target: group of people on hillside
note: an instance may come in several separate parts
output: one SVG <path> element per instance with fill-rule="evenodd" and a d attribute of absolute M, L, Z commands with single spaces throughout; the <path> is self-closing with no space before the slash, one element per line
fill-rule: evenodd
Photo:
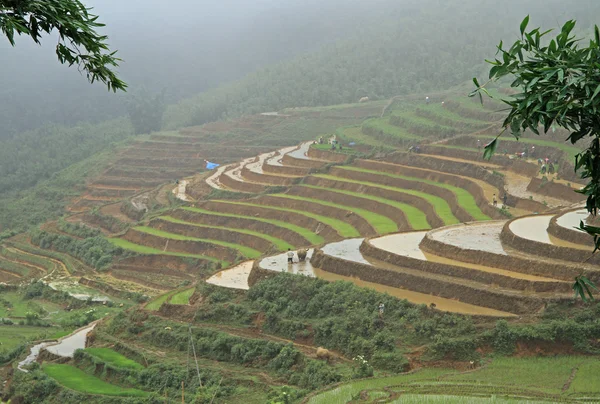
<path fill-rule="evenodd" d="M 308 250 L 304 249 L 299 249 L 296 253 L 289 248 L 288 247 L 287 256 L 287 260 L 288 264 L 293 264 L 295 255 L 297 254 L 298 258 L 298 262 L 302 262 L 305 261 L 308 253 Z"/>

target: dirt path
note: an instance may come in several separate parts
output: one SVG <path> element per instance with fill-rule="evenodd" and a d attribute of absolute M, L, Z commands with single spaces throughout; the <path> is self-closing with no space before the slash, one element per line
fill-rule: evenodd
<path fill-rule="evenodd" d="M 179 182 L 179 184 L 172 191 L 176 198 L 186 202 L 191 202 L 192 198 L 187 195 L 186 192 L 186 188 L 189 182 L 190 181 L 184 180 L 183 180 Z"/>
<path fill-rule="evenodd" d="M 62 270 L 64 275 L 70 277 L 72 276 L 65 264 L 61 261 L 47 256 L 30 253 L 19 249 L 15 247 L 9 247 L 8 249 L 21 254 L 36 257 L 50 261 L 57 265 L 56 269 Z M 52 275 L 53 271 L 47 275 L 48 276 Z M 44 270 L 43 272 L 45 273 L 48 271 Z"/>

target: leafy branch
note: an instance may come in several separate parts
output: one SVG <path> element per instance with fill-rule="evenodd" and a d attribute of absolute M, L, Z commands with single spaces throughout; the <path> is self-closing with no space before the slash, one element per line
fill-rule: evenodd
<path fill-rule="evenodd" d="M 108 37 L 97 33 L 96 29 L 105 25 L 98 22 L 98 16 L 89 13 L 92 8 L 86 8 L 79 0 L 0 0 L 0 29 L 12 46 L 15 46 L 15 34 L 30 36 L 38 45 L 44 33 L 58 32 L 58 43 L 56 47 L 56 52 L 59 62 L 70 66 L 77 65 L 80 72 L 85 72 L 88 80 L 92 83 L 98 80 L 106 84 L 110 91 L 126 90 L 127 85 L 124 81 L 120 80 L 114 70 L 121 60 L 116 55 L 117 51 L 110 51 L 107 41 Z"/>

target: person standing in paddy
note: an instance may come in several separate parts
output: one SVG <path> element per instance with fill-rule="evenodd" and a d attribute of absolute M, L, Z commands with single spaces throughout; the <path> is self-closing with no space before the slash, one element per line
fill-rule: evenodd
<path fill-rule="evenodd" d="M 288 264 L 292 264 L 293 262 L 294 252 L 290 249 L 288 248 L 287 256 L 288 258 Z"/>

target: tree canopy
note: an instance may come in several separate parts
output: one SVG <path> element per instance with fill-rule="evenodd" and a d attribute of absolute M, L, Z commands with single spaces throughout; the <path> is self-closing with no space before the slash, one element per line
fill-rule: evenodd
<path fill-rule="evenodd" d="M 552 30 L 542 31 L 539 27 L 528 31 L 529 15 L 520 24 L 520 38 L 509 47 L 500 42 L 497 53 L 500 57 L 490 62 L 489 81 L 482 85 L 474 78 L 475 89 L 469 96 L 479 95 L 483 103 L 482 92 L 489 94 L 485 87 L 489 83 L 509 77 L 513 79 L 510 87 L 517 88 L 517 93 L 503 100 L 509 107 L 509 113 L 503 123 L 504 131 L 484 148 L 484 157 L 490 158 L 494 152 L 501 134 L 508 130 L 518 140 L 527 128 L 539 136 L 541 130 L 545 133 L 554 125 L 566 128 L 570 133 L 568 139 L 572 143 L 589 140 L 587 147 L 576 156 L 575 169 L 589 183 L 582 189 L 577 191 L 587 196 L 586 209 L 595 216 L 600 206 L 600 63 L 600 29 L 595 26 L 593 39 L 586 45 L 573 34 L 576 23 L 573 19 L 566 22 L 554 38 L 547 38 Z M 574 291 L 585 300 L 586 296 L 592 298 L 593 285 L 583 274 L 575 279 Z M 579 227 L 594 237 L 595 243 L 594 253 L 600 249 L 600 228 L 585 224 L 582 220 Z"/>
<path fill-rule="evenodd" d="M 44 33 L 50 34 L 55 31 L 58 35 L 58 42 L 56 46 L 56 54 L 61 64 L 76 65 L 80 72 L 84 72 L 90 82 L 100 81 L 106 84 L 109 90 L 126 90 L 127 84 L 118 78 L 114 70 L 118 65 L 120 59 L 116 57 L 116 51 L 111 51 L 107 43 L 107 36 L 98 34 L 96 29 L 105 25 L 98 22 L 98 16 L 90 14 L 91 8 L 87 8 L 79 0 L 0 0 L 0 29 L 12 46 L 15 46 L 15 34 L 30 36 L 38 45 Z"/>

